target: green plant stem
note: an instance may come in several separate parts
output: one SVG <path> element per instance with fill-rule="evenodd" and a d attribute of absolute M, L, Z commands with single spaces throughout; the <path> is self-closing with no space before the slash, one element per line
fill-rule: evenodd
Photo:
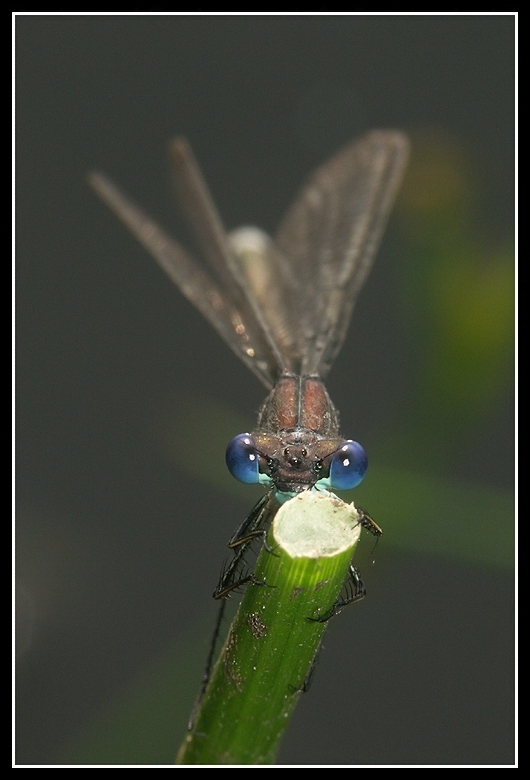
<path fill-rule="evenodd" d="M 277 513 L 268 535 L 267 544 L 259 555 L 255 571 L 256 584 L 251 584 L 247 589 L 214 669 L 191 731 L 187 734 L 177 757 L 177 764 L 273 764 L 283 734 L 300 694 L 309 680 L 320 642 L 327 623 L 317 621 L 329 613 L 341 591 L 360 532 L 356 507 L 326 493 L 306 492 L 284 504 Z"/>

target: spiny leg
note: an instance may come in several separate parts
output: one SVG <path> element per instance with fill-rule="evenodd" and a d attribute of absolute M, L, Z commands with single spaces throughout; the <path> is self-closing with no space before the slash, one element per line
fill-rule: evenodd
<path fill-rule="evenodd" d="M 359 517 L 358 521 L 362 527 L 369 531 L 369 533 L 376 537 L 380 537 L 383 533 L 382 530 L 368 513 L 360 507 L 356 507 L 357 512 Z"/>
<path fill-rule="evenodd" d="M 301 685 L 297 686 L 289 685 L 289 687 L 293 693 L 307 693 L 312 683 L 313 679 L 319 659 L 320 653 L 322 648 L 322 644 L 319 644 L 314 657 L 312 661 L 311 666 L 306 676 Z"/>
<path fill-rule="evenodd" d="M 242 562 L 244 554 L 253 541 L 266 532 L 259 527 L 267 520 L 269 513 L 271 496 L 267 494 L 260 498 L 247 517 L 230 538 L 228 545 L 234 552 L 234 557 L 230 563 L 221 573 L 220 579 L 214 594 L 214 598 L 221 601 L 211 641 L 200 690 L 194 705 L 188 724 L 188 730 L 192 731 L 197 713 L 210 679 L 220 630 L 226 607 L 226 598 L 230 592 L 253 580 L 253 574 L 238 579 L 234 578 Z"/>
<path fill-rule="evenodd" d="M 197 713 L 210 679 L 220 630 L 226 607 L 226 598 L 230 592 L 253 580 L 251 575 L 234 579 L 242 562 L 244 554 L 256 536 L 256 526 L 260 524 L 265 502 L 261 499 L 234 534 L 228 545 L 235 549 L 234 556 L 229 565 L 222 570 L 217 588 L 213 594 L 214 598 L 221 601 L 210 644 L 207 660 L 199 693 L 194 705 L 188 724 L 189 732 L 193 729 Z"/>
<path fill-rule="evenodd" d="M 359 570 L 350 563 L 346 581 L 341 593 L 328 613 L 321 617 L 316 619 L 319 622 L 325 622 L 338 614 L 343 608 L 360 600 L 366 596 L 366 590 L 362 581 Z M 368 513 L 360 507 L 356 507 L 359 517 L 358 522 L 376 538 L 376 544 L 383 531 Z"/>
<path fill-rule="evenodd" d="M 245 553 L 256 538 L 264 538 L 266 531 L 262 526 L 273 517 L 273 510 L 277 508 L 276 503 L 270 493 L 262 496 L 245 520 L 234 533 L 228 542 L 228 546 L 234 550 L 234 557 L 222 572 L 217 586 L 212 597 L 216 599 L 225 598 L 232 591 L 250 582 L 255 582 L 252 573 L 242 576 L 241 571 Z"/>
<path fill-rule="evenodd" d="M 229 564 L 225 565 L 221 572 L 218 584 L 213 594 L 215 600 L 224 599 L 229 596 L 231 592 L 236 590 L 246 584 L 253 581 L 253 574 L 247 569 L 248 573 L 243 573 L 245 570 L 245 562 L 244 557 L 245 553 L 250 546 L 252 542 L 247 542 L 238 548 Z"/>
<path fill-rule="evenodd" d="M 309 620 L 322 623 L 327 621 L 338 614 L 347 606 L 363 599 L 366 595 L 366 591 L 358 570 L 350 563 L 346 581 L 343 590 L 329 611 L 325 614 L 317 618 L 308 618 Z"/>

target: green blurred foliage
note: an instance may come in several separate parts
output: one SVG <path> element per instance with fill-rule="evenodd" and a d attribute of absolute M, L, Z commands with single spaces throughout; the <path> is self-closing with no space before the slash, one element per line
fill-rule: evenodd
<path fill-rule="evenodd" d="M 402 266 L 401 289 L 404 315 L 413 334 L 410 342 L 416 345 L 415 365 L 411 373 L 409 407 L 414 412 L 404 422 L 399 441 L 409 438 L 409 451 L 422 451 L 422 464 L 428 451 L 432 465 L 439 466 L 451 448 L 457 447 L 477 424 L 513 386 L 514 334 L 514 244 L 511 235 L 499 243 L 490 237 L 487 226 L 477 218 L 479 207 L 479 188 L 465 154 L 456 142 L 442 132 L 426 131 L 412 135 L 413 151 L 409 168 L 397 204 L 396 211 L 403 244 L 399 249 Z"/>

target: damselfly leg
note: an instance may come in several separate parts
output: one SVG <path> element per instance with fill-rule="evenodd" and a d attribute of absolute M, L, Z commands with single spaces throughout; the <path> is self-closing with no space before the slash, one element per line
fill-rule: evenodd
<path fill-rule="evenodd" d="M 252 543 L 259 539 L 263 542 L 266 535 L 268 526 L 278 508 L 278 504 L 272 495 L 268 493 L 259 500 L 245 520 L 234 533 L 230 539 L 227 546 L 234 551 L 234 556 L 228 565 L 223 569 L 217 586 L 213 594 L 214 599 L 224 599 L 232 592 L 254 580 L 252 572 L 243 575 L 241 568 L 245 566 L 244 557 Z"/>

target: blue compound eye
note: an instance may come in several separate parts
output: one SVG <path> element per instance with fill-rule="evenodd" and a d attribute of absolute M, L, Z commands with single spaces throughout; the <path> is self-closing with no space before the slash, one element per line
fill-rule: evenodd
<path fill-rule="evenodd" d="M 234 478 L 242 482 L 248 484 L 256 484 L 259 480 L 259 459 L 252 436 L 248 433 L 244 433 L 236 436 L 231 440 L 226 449 L 226 462 L 228 469 Z"/>
<path fill-rule="evenodd" d="M 335 453 L 332 458 L 329 471 L 329 482 L 332 488 L 338 490 L 348 490 L 357 486 L 363 479 L 367 469 L 368 463 L 366 454 L 364 449 L 359 443 L 347 439 Z"/>

